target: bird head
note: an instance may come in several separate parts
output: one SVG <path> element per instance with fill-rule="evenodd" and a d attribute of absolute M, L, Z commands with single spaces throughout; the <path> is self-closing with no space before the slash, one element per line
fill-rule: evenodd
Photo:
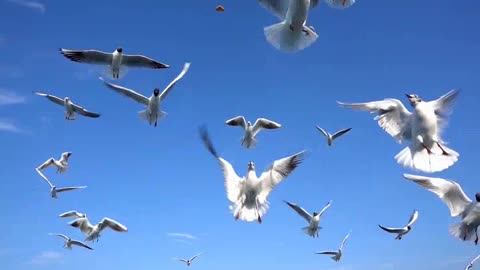
<path fill-rule="evenodd" d="M 411 226 L 407 226 L 407 229 L 410 230 L 411 230 Z"/>
<path fill-rule="evenodd" d="M 120 47 L 119 47 L 115 50 L 119 53 L 122 53 L 123 51 L 124 50 Z"/>
<path fill-rule="evenodd" d="M 317 212 L 313 212 L 313 216 L 318 216 L 320 214 Z"/>
<path fill-rule="evenodd" d="M 62 154 L 62 158 L 63 156 L 66 160 L 67 159 L 72 155 L 72 152 L 65 152 Z"/>
<path fill-rule="evenodd" d="M 70 98 L 69 97 L 65 97 L 64 100 L 66 101 L 70 101 Z"/>
<path fill-rule="evenodd" d="M 412 107 L 415 107 L 418 103 L 422 102 L 422 100 L 418 95 L 414 94 L 406 94 L 406 95 L 409 100 Z"/>
<path fill-rule="evenodd" d="M 251 160 L 248 164 L 248 170 L 250 171 L 255 170 L 255 166 L 253 162 Z"/>
<path fill-rule="evenodd" d="M 249 121 L 247 121 L 247 126 L 252 126 L 252 123 Z"/>
<path fill-rule="evenodd" d="M 155 97 L 159 96 L 160 92 L 159 88 L 155 88 L 153 94 L 154 92 L 154 96 L 157 96 Z"/>
<path fill-rule="evenodd" d="M 476 193 L 475 196 L 477 202 L 480 202 L 480 193 Z"/>

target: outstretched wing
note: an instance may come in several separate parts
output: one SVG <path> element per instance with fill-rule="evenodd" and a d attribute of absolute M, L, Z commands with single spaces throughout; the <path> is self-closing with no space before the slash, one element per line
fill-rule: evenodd
<path fill-rule="evenodd" d="M 321 251 L 323 252 L 318 252 L 315 254 L 328 255 L 337 255 L 337 252 L 333 251 Z"/>
<path fill-rule="evenodd" d="M 83 214 L 76 211 L 69 211 L 64 213 L 63 213 L 58 216 L 61 218 L 71 217 L 74 216 L 79 218 L 84 216 L 83 215 Z"/>
<path fill-rule="evenodd" d="M 412 113 L 408 111 L 402 103 L 402 102 L 396 99 L 387 99 L 380 101 L 375 101 L 363 103 L 348 103 L 336 102 L 341 106 L 350 108 L 356 110 L 360 110 L 379 114 L 373 119 L 378 122 L 379 126 L 398 141 L 396 142 L 402 143 L 403 141 L 411 139 L 412 136 L 411 131 Z"/>
<path fill-rule="evenodd" d="M 97 118 L 101 115 L 96 113 L 91 112 L 76 104 L 72 103 L 72 105 L 74 109 L 75 112 L 82 115 L 88 117 Z"/>
<path fill-rule="evenodd" d="M 133 55 L 123 54 L 122 60 L 122 64 L 127 66 L 134 67 L 140 67 L 158 69 L 165 68 L 169 68 L 170 66 L 166 64 L 157 61 L 142 55 Z"/>
<path fill-rule="evenodd" d="M 350 233 L 348 233 L 342 242 L 341 247 L 340 245 L 340 250 L 344 251 L 343 250 L 344 246 L 345 246 L 346 242 L 350 235 Z"/>
<path fill-rule="evenodd" d="M 48 234 L 51 235 L 61 237 L 68 241 L 70 238 L 63 234 L 52 233 Z"/>
<path fill-rule="evenodd" d="M 92 250 L 94 249 L 90 247 L 82 242 L 76 240 L 72 240 L 71 243 L 71 244 L 83 247 L 88 249 Z"/>
<path fill-rule="evenodd" d="M 127 232 L 128 230 L 128 228 L 127 227 L 112 219 L 104 217 L 100 223 L 100 230 L 102 230 L 107 227 L 111 228 L 113 230 L 120 232 Z"/>
<path fill-rule="evenodd" d="M 351 130 L 353 128 L 346 128 L 348 129 L 343 129 L 336 132 L 336 133 L 332 135 L 332 138 L 333 140 L 343 135 Z"/>
<path fill-rule="evenodd" d="M 419 212 L 415 210 L 412 214 L 407 225 L 405 226 L 408 227 L 414 224 L 418 218 L 419 213 L 417 213 Z"/>
<path fill-rule="evenodd" d="M 186 62 L 180 74 L 168 85 L 160 95 L 159 99 L 162 101 L 168 94 L 170 91 L 182 77 L 186 74 L 190 67 L 190 63 Z"/>
<path fill-rule="evenodd" d="M 233 118 L 228 120 L 225 122 L 227 125 L 234 126 L 240 126 L 244 131 L 246 128 L 247 124 L 245 119 L 244 116 L 237 116 Z"/>
<path fill-rule="evenodd" d="M 258 0 L 260 4 L 262 6 L 270 11 L 281 20 L 284 20 L 286 16 L 289 6 L 289 4 L 290 0 Z"/>
<path fill-rule="evenodd" d="M 97 64 L 108 65 L 112 64 L 113 55 L 110 53 L 108 53 L 96 50 L 72 50 L 64 49 L 60 49 L 61 54 L 72 61 L 77 62 L 93 64 Z"/>
<path fill-rule="evenodd" d="M 281 127 L 281 125 L 280 124 L 273 121 L 269 120 L 265 118 L 258 118 L 254 124 L 252 130 L 253 136 L 255 136 L 263 129 L 277 129 Z"/>
<path fill-rule="evenodd" d="M 448 118 L 452 112 L 452 108 L 458 96 L 459 92 L 459 90 L 454 89 L 437 99 L 429 102 L 433 108 L 437 117 L 437 122 L 438 126 L 442 129 L 447 125 Z"/>
<path fill-rule="evenodd" d="M 308 222 L 310 223 L 312 219 L 312 218 L 311 214 L 306 211 L 306 210 L 299 206 L 293 203 L 287 202 L 289 201 L 283 201 L 288 205 L 294 210 Z"/>
<path fill-rule="evenodd" d="M 51 101 L 59 105 L 64 106 L 64 100 L 56 96 L 44 93 L 36 92 L 34 92 L 35 94 L 39 96 L 43 96 L 50 100 Z"/>
<path fill-rule="evenodd" d="M 141 94 L 134 91 L 134 90 L 121 86 L 107 82 L 101 77 L 99 77 L 100 81 L 101 79 L 107 87 L 113 90 L 138 102 L 144 104 L 142 105 L 148 106 L 149 102 L 149 98 L 148 98 Z"/>
<path fill-rule="evenodd" d="M 319 130 L 327 139 L 328 137 L 328 132 L 327 132 L 322 128 L 317 125 L 316 126 L 317 130 Z"/>
<path fill-rule="evenodd" d="M 319 216 L 322 216 L 327 209 L 331 206 L 332 201 L 330 200 L 327 204 L 321 211 L 319 214 Z"/>
<path fill-rule="evenodd" d="M 390 228 L 379 225 L 378 225 L 381 229 L 387 232 L 392 233 L 397 233 L 397 234 L 403 231 L 403 228 Z"/>
<path fill-rule="evenodd" d="M 478 255 L 478 256 L 474 258 L 471 262 L 472 266 L 480 257 L 480 255 Z"/>
<path fill-rule="evenodd" d="M 83 189 L 87 187 L 88 186 L 79 186 L 77 187 L 69 187 L 57 188 L 56 191 L 57 193 L 62 192 L 70 191 L 79 189 Z"/>

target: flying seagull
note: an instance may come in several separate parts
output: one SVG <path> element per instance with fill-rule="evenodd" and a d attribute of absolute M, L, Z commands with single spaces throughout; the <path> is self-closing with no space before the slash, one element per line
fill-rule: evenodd
<path fill-rule="evenodd" d="M 198 257 L 201 253 L 198 254 L 187 260 L 188 259 L 182 259 L 174 258 L 175 260 L 183 262 L 188 266 L 190 266 L 194 259 Z"/>
<path fill-rule="evenodd" d="M 72 61 L 76 62 L 107 66 L 108 74 L 112 79 L 118 79 L 126 74 L 127 68 L 143 68 L 158 69 L 169 68 L 170 66 L 142 55 L 133 55 L 123 54 L 123 49 L 119 47 L 112 53 L 95 50 L 73 50 L 60 48 L 61 54 Z"/>
<path fill-rule="evenodd" d="M 87 186 L 68 187 L 58 188 L 51 183 L 41 172 L 37 170 L 38 174 L 39 173 L 43 180 L 47 182 L 47 183 L 50 187 L 50 194 L 52 198 L 57 199 L 57 193 L 63 192 L 76 190 L 79 189 L 83 189 L 87 187 Z"/>
<path fill-rule="evenodd" d="M 340 9 L 345 9 L 352 6 L 355 2 L 355 0 L 325 0 L 325 3 L 330 7 Z"/>
<path fill-rule="evenodd" d="M 249 149 L 255 147 L 257 142 L 256 137 L 259 132 L 264 129 L 277 129 L 283 126 L 278 123 L 274 122 L 265 118 L 258 118 L 253 126 L 250 121 L 245 120 L 244 116 L 238 116 L 233 118 L 226 121 L 225 124 L 232 126 L 237 126 L 241 127 L 244 132 L 244 136 L 241 140 L 241 145 Z"/>
<path fill-rule="evenodd" d="M 81 213 L 74 210 L 73 211 L 69 211 L 61 214 L 58 216 L 61 218 L 73 217 L 80 218 L 85 218 L 87 217 L 85 213 Z"/>
<path fill-rule="evenodd" d="M 228 199 L 232 204 L 230 208 L 233 212 L 236 221 L 239 219 L 249 222 L 256 220 L 260 223 L 262 222 L 262 217 L 267 211 L 269 207 L 268 197 L 273 188 L 281 182 L 292 173 L 303 160 L 305 151 L 300 152 L 291 156 L 274 161 L 267 170 L 258 177 L 255 172 L 255 166 L 253 162 L 249 161 L 247 175 L 243 177 L 238 176 L 230 163 L 219 156 L 214 148 L 207 131 L 206 127 L 200 127 L 200 135 L 209 152 L 218 160 L 222 169 L 224 176 L 224 182 Z"/>
<path fill-rule="evenodd" d="M 310 46 L 317 40 L 318 36 L 313 27 L 305 25 L 310 10 L 318 5 L 319 0 L 259 0 L 260 4 L 271 12 L 281 20 L 281 22 L 264 28 L 264 33 L 268 42 L 277 49 L 284 52 L 293 53 L 304 49 Z"/>
<path fill-rule="evenodd" d="M 454 236 L 464 241 L 471 240 L 475 234 L 475 245 L 478 245 L 478 237 L 477 230 L 480 223 L 480 193 L 476 193 L 475 196 L 476 201 L 474 202 L 466 195 L 458 183 L 440 178 L 436 178 L 407 174 L 402 174 L 405 178 L 414 182 L 438 196 L 448 207 L 452 217 L 458 217 L 462 218 L 462 222 L 449 226 L 450 233 Z"/>
<path fill-rule="evenodd" d="M 157 126 L 157 122 L 162 120 L 168 114 L 161 110 L 161 103 L 176 84 L 187 72 L 190 67 L 190 63 L 185 63 L 182 72 L 160 93 L 160 88 L 155 88 L 152 95 L 149 98 L 133 90 L 117 85 L 109 83 L 105 81 L 100 77 L 99 79 L 103 81 L 105 85 L 109 88 L 146 106 L 147 106 L 146 110 L 140 111 L 139 114 L 141 118 L 149 122 L 150 125 L 154 124 L 154 126 Z"/>
<path fill-rule="evenodd" d="M 115 231 L 120 232 L 126 232 L 129 230 L 125 226 L 112 219 L 105 217 L 101 221 L 94 225 L 90 224 L 89 220 L 85 217 L 86 218 L 78 218 L 68 224 L 71 226 L 77 228 L 86 236 L 85 241 L 91 241 L 98 240 L 100 236 L 100 232 L 108 227 Z"/>
<path fill-rule="evenodd" d="M 467 266 L 465 269 L 466 270 L 470 270 L 473 266 L 476 261 L 480 258 L 480 255 L 479 255 L 473 259 Z"/>
<path fill-rule="evenodd" d="M 72 152 L 63 152 L 60 159 L 58 160 L 57 160 L 52 157 L 36 168 L 37 172 L 41 173 L 40 172 L 40 171 L 45 169 L 50 166 L 53 166 L 57 168 L 56 172 L 61 174 L 66 172 L 68 168 L 68 160 L 69 158 L 72 154 Z"/>
<path fill-rule="evenodd" d="M 350 131 L 351 129 L 352 128 L 343 129 L 338 131 L 332 135 L 317 125 L 316 128 L 327 138 L 327 142 L 328 146 L 332 146 L 333 141 L 337 138 Z"/>
<path fill-rule="evenodd" d="M 342 243 L 338 251 L 329 251 L 317 252 L 316 254 L 328 255 L 332 255 L 332 257 L 331 257 L 334 261 L 338 262 L 341 260 L 343 253 L 343 249 L 347 239 L 349 238 L 350 234 L 350 233 L 346 235 L 346 236 L 342 242 Z"/>
<path fill-rule="evenodd" d="M 75 120 L 74 115 L 75 113 L 88 117 L 92 118 L 96 118 L 100 117 L 100 114 L 95 113 L 91 112 L 80 106 L 72 102 L 70 98 L 66 97 L 63 99 L 53 95 L 37 92 L 33 92 L 37 95 L 42 96 L 47 98 L 51 101 L 55 103 L 64 107 L 65 109 L 65 113 L 64 115 L 66 120 Z"/>
<path fill-rule="evenodd" d="M 64 248 L 72 250 L 72 245 L 75 245 L 83 247 L 88 249 L 92 250 L 94 249 L 90 247 L 82 242 L 76 240 L 72 240 L 71 238 L 66 236 L 62 234 L 55 234 L 51 233 L 48 235 L 53 235 L 61 237 L 65 239 L 66 241 L 64 245 Z"/>
<path fill-rule="evenodd" d="M 318 237 L 318 234 L 319 230 L 323 227 L 319 227 L 320 218 L 324 213 L 330 206 L 332 202 L 333 201 L 329 201 L 326 205 L 319 213 L 314 211 L 312 215 L 306 211 L 306 210 L 299 206 L 293 203 L 287 202 L 289 201 L 283 201 L 288 205 L 307 221 L 310 225 L 301 229 L 307 234 L 312 237 Z"/>
<path fill-rule="evenodd" d="M 411 226 L 415 223 L 418 218 L 418 211 L 415 210 L 412 214 L 408 223 L 405 227 L 401 228 L 389 228 L 378 225 L 380 228 L 389 233 L 393 233 L 398 235 L 397 236 L 395 239 L 396 240 L 401 240 L 403 236 L 410 232 L 411 228 Z"/>
<path fill-rule="evenodd" d="M 453 150 L 448 148 L 442 140 L 440 134 L 443 128 L 447 123 L 447 117 L 449 113 L 449 109 L 458 95 L 459 91 L 453 90 L 435 100 L 431 101 L 423 101 L 417 94 L 408 94 L 406 95 L 414 109 L 413 113 L 407 110 L 400 100 L 390 98 L 382 100 L 363 103 L 347 103 L 337 102 L 341 106 L 353 109 L 367 111 L 371 113 L 378 113 L 374 120 L 378 121 L 379 126 L 401 144 L 405 141 L 410 141 L 410 145 L 405 148 L 395 156 L 396 161 L 403 166 L 409 168 L 423 172 L 428 173 L 440 172 L 450 167 L 458 160 L 459 154 Z"/>

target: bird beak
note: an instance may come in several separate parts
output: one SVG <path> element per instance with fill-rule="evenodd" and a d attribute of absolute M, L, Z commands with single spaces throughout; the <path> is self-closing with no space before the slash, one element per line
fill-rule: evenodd
<path fill-rule="evenodd" d="M 413 98 L 413 96 L 409 94 L 405 94 L 407 98 L 410 98 L 408 99 Z"/>

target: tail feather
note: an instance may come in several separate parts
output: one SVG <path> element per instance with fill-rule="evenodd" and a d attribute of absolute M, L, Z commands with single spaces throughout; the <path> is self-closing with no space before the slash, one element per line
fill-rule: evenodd
<path fill-rule="evenodd" d="M 302 231 L 308 235 L 312 237 L 317 237 L 318 235 L 318 231 L 322 228 L 320 227 L 312 228 L 308 226 L 303 228 L 302 227 Z"/>
<path fill-rule="evenodd" d="M 303 29 L 308 33 L 301 31 L 292 31 L 289 26 L 289 24 L 284 21 L 279 23 L 268 26 L 264 28 L 264 33 L 266 38 L 268 42 L 276 48 L 281 51 L 292 53 L 302 50 L 315 42 L 318 36 L 312 29 L 306 26 L 305 25 Z"/>
<path fill-rule="evenodd" d="M 253 207 L 246 207 L 244 204 L 240 203 L 235 203 L 234 205 L 230 206 L 231 211 L 232 211 L 234 216 L 238 216 L 236 215 L 239 214 L 239 219 L 242 220 L 249 222 L 257 221 L 258 217 L 259 214 L 261 218 L 267 211 L 268 211 L 269 207 L 268 203 L 260 204 L 259 207 L 258 212 L 258 216 L 257 214 L 257 210 Z"/>
<path fill-rule="evenodd" d="M 430 154 L 421 144 L 412 144 L 405 148 L 396 155 L 395 158 L 399 164 L 405 167 L 427 173 L 431 173 L 438 172 L 442 171 L 450 167 L 458 161 L 459 154 L 455 151 L 441 144 L 442 148 L 449 154 L 447 155 L 443 155 L 439 147 L 433 148 Z"/>
<path fill-rule="evenodd" d="M 472 241 L 476 238 L 475 235 L 475 227 L 470 227 L 466 224 L 462 222 L 461 222 L 449 226 L 449 230 L 452 235 L 457 238 L 463 241 Z"/>
<path fill-rule="evenodd" d="M 147 121 L 148 123 L 150 119 L 149 118 L 149 112 L 147 110 L 143 110 L 139 112 L 138 111 L 139 116 L 141 119 Z"/>

